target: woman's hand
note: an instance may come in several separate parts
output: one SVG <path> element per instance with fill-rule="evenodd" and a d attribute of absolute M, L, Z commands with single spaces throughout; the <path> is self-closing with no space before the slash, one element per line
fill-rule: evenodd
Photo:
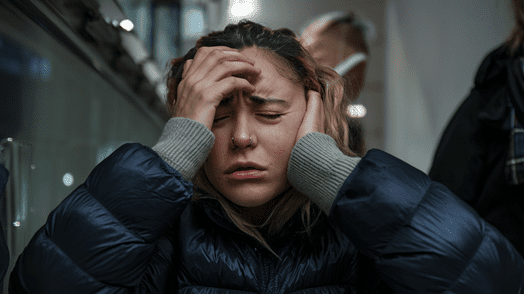
<path fill-rule="evenodd" d="M 317 132 L 324 133 L 324 109 L 320 94 L 317 91 L 309 90 L 307 94 L 308 95 L 306 111 L 300 127 L 298 131 L 296 141 L 303 137 L 309 133 L 313 132 Z"/>
<path fill-rule="evenodd" d="M 233 91 L 238 90 L 249 93 L 255 92 L 255 88 L 247 79 L 248 77 L 257 76 L 261 73 L 260 68 L 254 66 L 256 61 L 240 53 L 239 50 L 221 46 L 215 47 L 200 47 L 193 59 L 185 62 L 181 81 L 177 90 L 177 98 L 174 107 L 174 117 L 185 117 L 198 121 L 211 129 L 217 107 L 222 100 L 224 98 Z"/>

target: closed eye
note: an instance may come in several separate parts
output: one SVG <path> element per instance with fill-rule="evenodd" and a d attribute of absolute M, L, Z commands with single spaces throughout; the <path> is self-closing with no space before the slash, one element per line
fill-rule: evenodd
<path fill-rule="evenodd" d="M 215 118 L 213 122 L 213 123 L 217 123 L 229 117 L 230 116 L 223 116 L 221 117 Z"/>
<path fill-rule="evenodd" d="M 271 121 L 279 119 L 283 114 L 259 114 L 257 115 L 267 120 L 271 120 Z M 226 116 L 215 117 L 215 118 L 213 121 L 214 125 L 216 123 L 219 123 L 230 117 L 229 115 L 224 115 Z"/>
<path fill-rule="evenodd" d="M 281 114 L 270 114 L 272 115 L 266 114 L 258 114 L 261 116 L 267 119 L 271 120 L 275 120 L 281 117 L 283 115 Z"/>

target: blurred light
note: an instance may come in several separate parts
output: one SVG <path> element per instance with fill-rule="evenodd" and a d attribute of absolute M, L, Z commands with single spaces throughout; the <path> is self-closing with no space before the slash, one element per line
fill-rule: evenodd
<path fill-rule="evenodd" d="M 139 36 L 133 33 L 129 32 L 124 32 L 124 31 L 120 33 L 121 41 L 122 46 L 136 64 L 140 64 L 149 58 L 149 53 L 144 43 L 140 40 Z"/>
<path fill-rule="evenodd" d="M 360 104 L 356 104 L 358 105 L 349 105 L 347 109 L 347 113 L 350 117 L 355 118 L 360 118 L 364 117 L 367 113 L 367 110 L 365 106 Z"/>
<path fill-rule="evenodd" d="M 128 19 L 125 19 L 121 21 L 119 25 L 124 29 L 124 30 L 129 31 L 133 30 L 134 26 L 134 25 L 132 21 Z"/>
<path fill-rule="evenodd" d="M 98 164 L 110 155 L 118 147 L 112 144 L 109 144 L 109 145 L 98 149 L 96 158 L 97 162 L 96 164 Z"/>
<path fill-rule="evenodd" d="M 51 74 L 51 65 L 48 59 L 44 57 L 41 61 L 40 66 L 40 70 L 41 78 L 44 80 L 49 80 L 49 78 Z"/>
<path fill-rule="evenodd" d="M 205 25 L 204 12 L 202 8 L 197 6 L 193 6 L 185 9 L 183 17 L 183 28 L 184 38 L 189 39 L 193 38 L 197 38 L 204 34 L 205 30 Z"/>
<path fill-rule="evenodd" d="M 156 83 L 163 78 L 160 71 L 156 63 L 152 61 L 148 61 L 143 64 L 143 72 L 146 77 L 151 84 L 155 84 Z"/>
<path fill-rule="evenodd" d="M 168 92 L 167 86 L 163 83 L 158 83 L 156 87 L 156 93 L 160 99 L 163 105 L 164 104 L 167 102 L 167 90 Z"/>
<path fill-rule="evenodd" d="M 30 73 L 33 78 L 37 78 L 39 76 L 40 72 L 40 61 L 37 57 L 33 56 L 30 61 L 29 65 L 29 69 Z"/>
<path fill-rule="evenodd" d="M 14 223 L 13 221 L 13 226 L 16 227 L 20 227 L 21 224 L 20 221 L 15 221 Z"/>
<path fill-rule="evenodd" d="M 231 20 L 236 21 L 240 20 L 244 18 L 254 17 L 254 16 L 258 15 L 259 11 L 259 6 L 257 0 L 230 0 L 229 12 Z"/>
<path fill-rule="evenodd" d="M 48 59 L 44 57 L 45 58 L 41 58 L 37 56 L 33 56 L 30 60 L 29 65 L 29 70 L 32 78 L 39 78 L 43 80 L 49 80 L 49 78 L 51 74 L 51 65 Z"/>
<path fill-rule="evenodd" d="M 68 172 L 69 173 L 64 174 L 63 178 L 62 178 L 64 185 L 69 187 L 70 186 L 74 183 L 74 179 L 72 174 Z"/>

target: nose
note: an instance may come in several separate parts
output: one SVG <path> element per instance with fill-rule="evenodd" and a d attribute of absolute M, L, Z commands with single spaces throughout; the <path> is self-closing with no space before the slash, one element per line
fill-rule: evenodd
<path fill-rule="evenodd" d="M 256 144 L 256 139 L 251 129 L 249 122 L 249 118 L 247 114 L 237 114 L 236 118 L 234 121 L 234 126 L 231 141 L 233 149 L 237 148 L 241 148 L 241 149 L 249 147 L 253 148 Z"/>
<path fill-rule="evenodd" d="M 231 145 L 232 149 L 239 148 L 243 149 L 249 147 L 254 148 L 257 143 L 257 139 L 255 135 L 255 130 L 253 129 L 252 114 L 250 113 L 248 105 L 245 104 L 243 97 L 238 97 L 237 101 L 238 103 L 236 106 L 237 110 L 233 120 L 233 125 L 231 137 Z"/>

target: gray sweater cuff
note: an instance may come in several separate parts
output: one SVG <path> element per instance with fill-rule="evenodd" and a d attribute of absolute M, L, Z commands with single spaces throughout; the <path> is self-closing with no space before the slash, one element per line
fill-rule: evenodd
<path fill-rule="evenodd" d="M 295 145 L 292 151 L 288 167 L 288 179 L 293 187 L 308 197 L 314 202 L 327 214 L 328 214 L 336 197 L 344 182 L 352 171 L 360 161 L 360 157 L 350 157 L 343 154 L 339 149 L 334 139 L 328 135 L 321 133 L 316 132 L 308 134 L 299 140 Z"/>
<path fill-rule="evenodd" d="M 160 157 L 179 172 L 186 180 L 191 181 L 194 176 L 205 161 L 213 146 L 214 142 L 214 135 L 207 127 L 200 123 L 188 118 L 175 117 L 170 119 L 165 126 L 162 134 L 156 145 L 151 148 L 158 153 Z"/>

